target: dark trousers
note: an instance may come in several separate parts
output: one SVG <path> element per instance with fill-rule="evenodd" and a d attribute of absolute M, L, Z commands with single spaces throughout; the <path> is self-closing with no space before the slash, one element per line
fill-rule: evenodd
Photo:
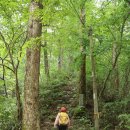
<path fill-rule="evenodd" d="M 68 126 L 66 125 L 58 125 L 58 130 L 67 130 Z"/>

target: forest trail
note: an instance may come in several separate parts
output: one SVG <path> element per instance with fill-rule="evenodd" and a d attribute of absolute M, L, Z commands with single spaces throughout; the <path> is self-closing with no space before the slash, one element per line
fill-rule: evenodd
<path fill-rule="evenodd" d="M 41 125 L 41 130 L 55 130 L 54 126 L 54 122 L 52 121 L 46 121 L 42 124 Z M 73 130 L 73 124 L 74 120 L 72 119 L 71 118 L 71 123 L 69 127 L 69 130 Z"/>
<path fill-rule="evenodd" d="M 0 3 L 0 65 L 0 130 L 20 130 L 21 128 L 25 130 L 37 130 L 41 125 L 41 129 L 46 130 L 53 130 L 53 124 L 56 116 L 61 106 L 65 106 L 70 117 L 72 126 L 71 130 L 94 130 L 92 129 L 101 130 L 130 130 L 130 36 L 130 0 L 46 0 L 1 0 Z"/>
<path fill-rule="evenodd" d="M 85 116 L 86 117 L 90 116 L 89 117 L 93 116 L 91 114 L 93 109 L 91 107 L 93 106 L 88 105 L 87 111 L 90 111 L 86 114 L 88 115 L 84 115 L 87 113 L 79 113 L 82 115 L 76 115 L 76 117 L 75 119 L 75 114 L 76 114 L 80 111 L 79 110 L 77 106 L 78 102 L 77 88 L 78 90 L 77 82 L 73 82 L 65 84 L 61 84 L 54 86 L 52 86 L 50 87 L 51 91 L 45 95 L 46 98 L 39 104 L 45 104 L 48 106 L 46 107 L 45 105 L 41 106 L 42 108 L 42 112 L 43 110 L 46 112 L 41 115 L 41 130 L 55 130 L 54 127 L 54 123 L 56 116 L 59 111 L 61 106 L 63 106 L 67 107 L 68 110 L 67 111 L 69 115 L 71 122 L 71 124 L 69 130 L 87 130 L 85 129 L 89 130 L 89 126 L 86 124 L 88 123 L 86 119 L 86 118 L 81 119 L 81 117 Z"/>
<path fill-rule="evenodd" d="M 76 87 L 73 87 L 76 85 L 65 85 L 61 86 L 56 86 L 58 87 L 57 92 L 61 93 L 59 94 L 60 95 L 54 98 L 50 98 L 55 102 L 54 106 L 50 106 L 50 107 L 54 107 L 53 111 L 51 108 L 50 110 L 50 114 L 47 118 L 46 116 L 46 119 L 42 119 L 41 124 L 41 130 L 53 130 L 54 128 L 54 121 L 57 114 L 59 110 L 59 108 L 63 105 L 67 107 L 68 108 L 68 112 L 71 119 L 71 124 L 70 128 L 72 128 L 73 124 L 73 117 L 71 117 L 71 109 L 75 107 L 76 107 L 76 102 L 78 102 L 74 99 L 76 99 L 75 96 L 76 96 L 75 94 L 76 90 L 75 92 Z M 54 97 L 50 94 L 47 95 L 49 96 L 45 98 L 48 99 L 51 97 Z"/>

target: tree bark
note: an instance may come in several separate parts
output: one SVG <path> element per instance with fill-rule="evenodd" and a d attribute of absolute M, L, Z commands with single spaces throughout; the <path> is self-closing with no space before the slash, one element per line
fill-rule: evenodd
<path fill-rule="evenodd" d="M 80 50 L 81 48 L 80 52 L 81 50 L 80 65 L 80 77 L 79 81 L 80 79 L 79 84 L 79 106 L 84 106 L 85 108 L 86 100 L 86 45 L 84 40 L 85 30 L 85 26 L 84 28 L 85 22 L 85 2 L 83 6 L 81 9 L 81 13 L 80 17 L 81 23 L 81 34 L 79 35 L 81 35 L 80 39 L 81 37 L 81 41 Z"/>
<path fill-rule="evenodd" d="M 17 116 L 19 117 L 17 117 L 20 129 L 19 127 L 20 130 L 21 130 L 22 122 L 22 103 L 20 97 L 19 83 L 18 78 L 18 68 L 16 68 L 15 71 L 15 84 L 16 88 L 15 86 L 15 91 L 17 99 L 17 109 L 18 115 Z"/>
<path fill-rule="evenodd" d="M 130 75 L 130 71 L 129 62 L 128 65 L 126 68 L 124 74 L 125 72 L 124 77 L 125 81 L 123 87 L 123 91 L 122 94 L 123 92 L 122 97 L 124 97 L 128 95 L 130 91 L 129 90 L 129 85 Z"/>
<path fill-rule="evenodd" d="M 48 56 L 48 52 L 46 46 L 47 48 L 47 43 L 45 42 L 44 55 L 44 61 L 45 73 L 47 77 L 48 80 L 50 78 L 49 69 L 49 63 Z"/>
<path fill-rule="evenodd" d="M 96 67 L 94 55 L 94 51 L 93 38 L 92 33 L 92 29 L 90 26 L 89 33 L 90 47 L 91 62 L 92 69 L 92 73 L 93 87 L 93 94 L 94 108 L 94 116 L 95 130 L 99 130 L 99 119 L 98 104 L 97 92 L 96 77 L 96 71 L 95 67 Z"/>
<path fill-rule="evenodd" d="M 113 80 L 112 81 L 114 82 L 112 83 L 116 91 L 117 90 L 119 89 L 119 77 L 118 68 L 118 64 L 116 64 L 113 70 L 113 76 L 112 74 L 113 79 L 112 77 Z M 117 54 L 118 48 L 117 43 L 114 43 L 113 45 L 112 58 L 112 66 L 114 66 L 115 61 Z"/>
<path fill-rule="evenodd" d="M 35 15 L 34 17 L 34 11 L 36 11 L 38 9 L 42 9 L 42 5 L 40 1 L 35 2 L 37 1 L 32 0 L 30 4 L 30 14 L 28 30 L 28 39 L 32 39 L 33 37 L 33 43 L 32 47 L 28 48 L 26 52 L 26 71 L 25 80 L 24 97 L 24 104 L 23 117 L 23 121 L 22 130 L 40 130 L 39 110 L 39 101 L 38 97 L 39 93 L 39 82 L 40 64 L 40 42 L 41 44 L 40 38 L 42 31 L 42 27 L 41 20 Z"/>
<path fill-rule="evenodd" d="M 59 46 L 58 51 L 59 49 L 58 62 L 58 71 L 61 72 L 63 63 L 63 48 L 61 46 L 60 39 L 59 42 Z"/>
<path fill-rule="evenodd" d="M 3 70 L 2 79 L 4 83 L 3 85 L 4 89 L 5 96 L 8 97 L 8 94 L 5 81 L 5 70 L 4 61 L 5 60 L 1 59 L 2 60 L 2 64 Z"/>

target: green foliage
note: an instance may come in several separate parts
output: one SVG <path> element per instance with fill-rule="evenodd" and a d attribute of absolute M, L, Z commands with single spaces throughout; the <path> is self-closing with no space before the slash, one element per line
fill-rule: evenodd
<path fill-rule="evenodd" d="M 122 101 L 119 101 L 106 103 L 103 105 L 101 117 L 101 124 L 102 128 L 104 125 L 105 130 L 114 129 L 115 127 L 116 126 L 121 128 L 121 130 L 126 130 L 124 129 L 130 127 L 128 126 L 129 122 L 129 116 L 130 116 L 129 114 L 130 110 L 129 112 L 129 107 L 130 103 L 129 98 L 124 98 L 126 99 L 122 99 Z"/>
<path fill-rule="evenodd" d="M 116 126 L 117 126 L 119 122 L 118 121 L 118 115 L 122 113 L 123 111 L 123 107 L 124 107 L 122 103 L 120 102 L 114 102 L 110 103 L 106 103 L 103 107 L 102 115 L 101 120 L 101 126 L 105 127 L 103 128 L 108 128 L 106 130 L 110 129 L 114 129 L 115 127 Z"/>
<path fill-rule="evenodd" d="M 81 120 L 85 118 L 87 115 L 87 114 L 84 107 L 81 107 L 79 106 L 73 109 L 73 114 L 75 118 L 79 118 L 83 117 Z"/>
<path fill-rule="evenodd" d="M 41 114 L 42 118 L 44 114 L 44 116 L 50 116 L 47 118 L 53 119 L 55 115 L 53 115 L 56 111 L 57 113 L 57 107 L 61 105 L 66 103 L 68 100 L 68 98 L 65 98 L 66 92 L 64 90 L 66 86 L 68 81 L 67 82 L 67 78 L 62 74 L 64 73 L 58 74 L 59 75 L 54 75 L 50 81 L 45 85 L 46 84 L 42 84 L 40 88 L 41 88 L 40 94 L 41 110 Z"/>
<path fill-rule="evenodd" d="M 2 96 L 0 96 L 0 129 L 3 130 L 14 130 L 16 126 L 17 122 L 16 124 L 17 121 L 16 120 L 15 114 L 16 116 L 15 112 L 16 114 L 16 108 L 15 99 L 7 98 L 6 98 Z"/>
<path fill-rule="evenodd" d="M 116 54 L 120 51 L 119 57 L 117 57 L 117 66 L 119 74 L 119 79 L 120 81 L 118 90 L 115 90 L 115 86 L 112 84 L 113 80 L 112 77 L 115 71 L 111 72 L 110 76 L 107 80 L 106 87 L 104 93 L 103 102 L 99 101 L 104 106 L 99 106 L 102 112 L 101 123 L 101 127 L 105 130 L 114 129 L 114 126 L 120 126 L 121 129 L 130 129 L 129 126 L 129 109 L 125 109 L 129 102 L 125 98 L 129 93 L 130 78 L 129 69 L 130 50 L 129 25 L 129 6 L 130 2 L 129 0 L 99 1 L 99 2 L 91 0 L 43 0 L 43 9 L 36 10 L 33 15 L 42 19 L 43 29 L 42 37 L 33 38 L 26 42 L 27 25 L 29 13 L 28 8 L 30 0 L 6 0 L 4 1 L 0 0 L 0 19 L 1 31 L 9 48 L 6 47 L 4 40 L 0 36 L 0 58 L 4 60 L 4 64 L 8 67 L 13 68 L 11 63 L 12 61 L 9 55 L 10 51 L 14 62 L 14 66 L 17 67 L 18 60 L 20 61 L 18 71 L 19 84 L 22 90 L 24 85 L 25 65 L 25 54 L 28 47 L 33 47 L 42 40 L 42 45 L 46 40 L 47 44 L 48 57 L 49 65 L 50 79 L 47 79 L 44 73 L 44 67 L 43 59 L 44 49 L 41 49 L 40 88 L 40 103 L 41 119 L 48 117 L 50 122 L 54 118 L 58 108 L 60 105 L 68 103 L 68 107 L 73 102 L 75 102 L 76 106 L 69 111 L 71 115 L 74 115 L 78 117 L 75 121 L 73 129 L 83 130 L 84 129 L 93 129 L 90 121 L 86 118 L 91 110 L 86 113 L 84 109 L 77 107 L 78 87 L 80 64 L 81 26 L 80 11 L 85 1 L 86 15 L 86 22 L 84 26 L 83 42 L 87 47 L 85 52 L 87 55 L 86 65 L 87 75 L 87 88 L 89 100 L 92 99 L 92 87 L 91 66 L 88 33 L 89 27 L 92 26 L 93 30 L 94 50 L 94 54 L 96 61 L 96 69 L 98 92 L 99 93 L 108 74 L 113 68 L 112 58 L 113 56 L 112 50 L 115 43 L 118 47 L 116 50 Z M 0 92 L 2 93 L 0 97 L 1 104 L 0 105 L 0 129 L 5 130 L 14 129 L 16 122 L 15 123 L 16 108 L 14 99 L 11 98 L 11 94 L 15 87 L 15 78 L 13 73 L 9 69 L 5 67 L 5 82 L 9 96 L 8 98 L 5 98 L 4 86 L 2 78 L 3 74 L 2 64 L 0 67 Z M 62 58 L 62 66 L 60 72 L 58 69 L 58 58 L 60 54 Z M 65 97 L 68 92 L 64 89 L 69 89 L 73 92 L 71 97 Z M 119 102 L 118 98 L 123 98 L 123 102 Z M 21 91 L 22 99 L 23 97 L 23 91 Z M 71 86 L 71 85 L 75 80 L 75 84 Z"/>
<path fill-rule="evenodd" d="M 118 117 L 120 121 L 119 125 L 122 130 L 129 130 L 130 128 L 130 124 L 129 126 L 130 122 L 130 114 L 120 114 L 122 115 L 118 115 L 120 116 Z"/>
<path fill-rule="evenodd" d="M 70 130 L 76 130 L 74 129 L 83 130 L 87 130 L 85 129 L 90 130 L 94 130 L 94 128 L 93 128 L 91 123 L 90 120 L 89 121 L 86 117 L 82 117 L 78 119 L 73 120 L 75 121 L 74 122 L 72 129 L 71 127 Z"/>

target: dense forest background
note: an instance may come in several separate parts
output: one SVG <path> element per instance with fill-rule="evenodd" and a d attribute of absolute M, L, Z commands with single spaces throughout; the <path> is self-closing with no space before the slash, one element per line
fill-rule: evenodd
<path fill-rule="evenodd" d="M 70 130 L 130 130 L 130 0 L 1 0 L 0 3 L 0 81 L 0 130 L 54 130 L 53 125 L 55 117 L 61 106 L 66 106 L 70 116 L 71 122 Z"/>

